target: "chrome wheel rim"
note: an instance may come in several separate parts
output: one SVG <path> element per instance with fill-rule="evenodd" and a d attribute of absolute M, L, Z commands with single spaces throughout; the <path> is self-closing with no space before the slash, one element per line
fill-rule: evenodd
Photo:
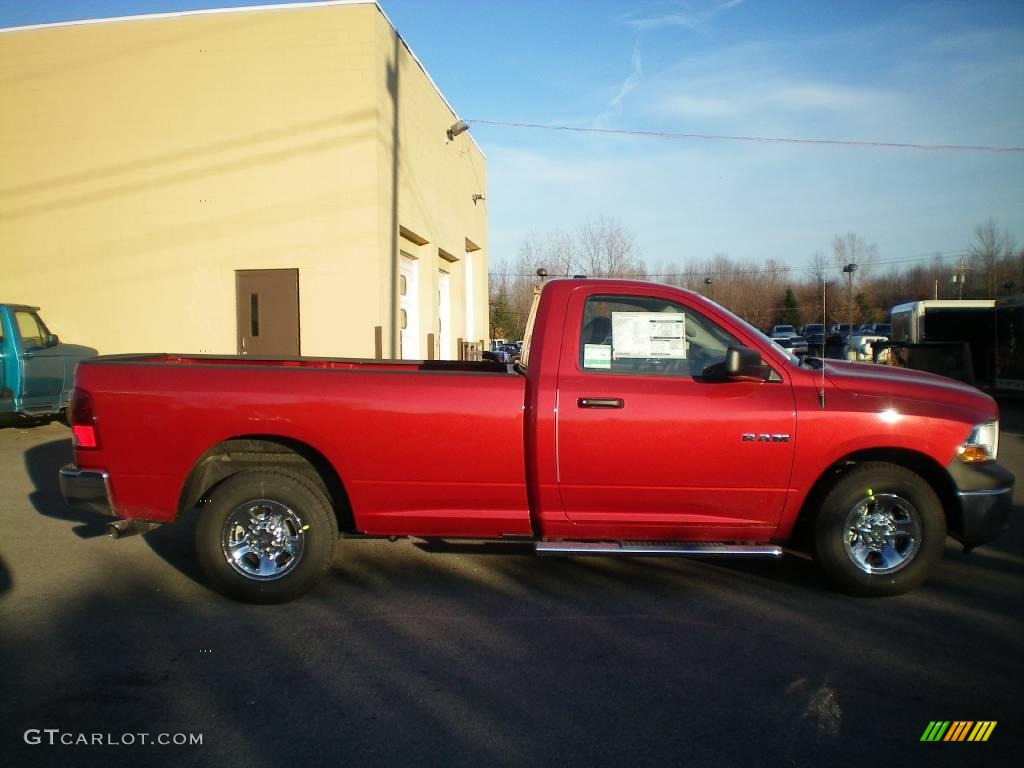
<path fill-rule="evenodd" d="M 900 570 L 910 563 L 920 548 L 922 537 L 922 527 L 921 518 L 915 507 L 903 497 L 893 494 L 870 494 L 855 505 L 847 515 L 844 531 L 844 547 L 847 555 L 856 567 L 863 572 L 872 575 L 890 574 Z"/>
<path fill-rule="evenodd" d="M 260 499 L 247 502 L 237 507 L 227 518 L 222 535 L 222 549 L 228 563 L 235 571 L 249 579 L 267 581 L 282 578 L 296 568 L 301 561 L 304 550 L 304 531 L 306 527 L 297 513 L 282 503 L 267 499 Z"/>

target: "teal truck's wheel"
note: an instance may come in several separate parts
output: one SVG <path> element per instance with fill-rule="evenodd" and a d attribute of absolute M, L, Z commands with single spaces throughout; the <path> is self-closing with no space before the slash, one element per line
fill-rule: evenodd
<path fill-rule="evenodd" d="M 825 498 L 815 525 L 815 558 L 834 585 L 848 593 L 869 596 L 895 595 L 908 591 L 923 582 L 942 555 L 946 534 L 945 520 L 941 504 L 933 489 L 918 475 L 901 466 L 879 462 L 869 462 L 855 467 L 841 477 Z"/>
<path fill-rule="evenodd" d="M 210 583 L 219 591 L 233 598 L 253 603 L 272 603 L 288 601 L 305 593 L 319 581 L 330 566 L 338 530 L 329 503 L 323 492 L 303 477 L 275 469 L 252 469 L 235 474 L 214 488 L 202 505 L 196 536 L 198 560 Z"/>

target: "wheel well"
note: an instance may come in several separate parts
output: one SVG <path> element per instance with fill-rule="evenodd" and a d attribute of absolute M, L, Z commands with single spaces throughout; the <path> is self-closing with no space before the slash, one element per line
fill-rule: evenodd
<path fill-rule="evenodd" d="M 317 450 L 302 442 L 276 436 L 253 435 L 238 437 L 223 441 L 209 449 L 197 460 L 183 486 L 178 505 L 179 515 L 198 504 L 219 483 L 245 469 L 270 466 L 299 474 L 307 478 L 325 492 L 332 505 L 340 531 L 354 531 L 354 521 L 348 497 L 341 480 L 331 463 Z"/>
<path fill-rule="evenodd" d="M 935 491 L 942 505 L 948 529 L 953 525 L 956 511 L 956 489 L 951 478 L 944 468 L 926 455 L 905 449 L 882 449 L 865 450 L 853 453 L 836 462 L 823 472 L 806 496 L 793 529 L 792 539 L 799 547 L 809 549 L 811 536 L 819 509 L 824 498 L 838 479 L 853 467 L 866 462 L 886 462 L 906 468 L 923 478 Z"/>

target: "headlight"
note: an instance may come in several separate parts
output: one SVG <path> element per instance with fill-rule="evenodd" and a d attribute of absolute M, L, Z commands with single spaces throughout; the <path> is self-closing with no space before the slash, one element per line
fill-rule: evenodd
<path fill-rule="evenodd" d="M 971 463 L 994 460 L 998 457 L 999 425 L 998 421 L 993 421 L 975 427 L 968 438 L 958 449 L 958 455 L 961 460 L 967 463 Z"/>

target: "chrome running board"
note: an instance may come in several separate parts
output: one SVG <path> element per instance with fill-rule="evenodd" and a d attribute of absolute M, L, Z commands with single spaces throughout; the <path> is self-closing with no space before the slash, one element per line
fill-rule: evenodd
<path fill-rule="evenodd" d="M 745 544 L 679 543 L 660 544 L 655 543 L 601 542 L 544 541 L 535 543 L 535 552 L 540 555 L 636 556 L 638 555 L 657 556 L 721 557 L 725 556 L 780 558 L 783 554 L 783 547 L 774 545 Z"/>

